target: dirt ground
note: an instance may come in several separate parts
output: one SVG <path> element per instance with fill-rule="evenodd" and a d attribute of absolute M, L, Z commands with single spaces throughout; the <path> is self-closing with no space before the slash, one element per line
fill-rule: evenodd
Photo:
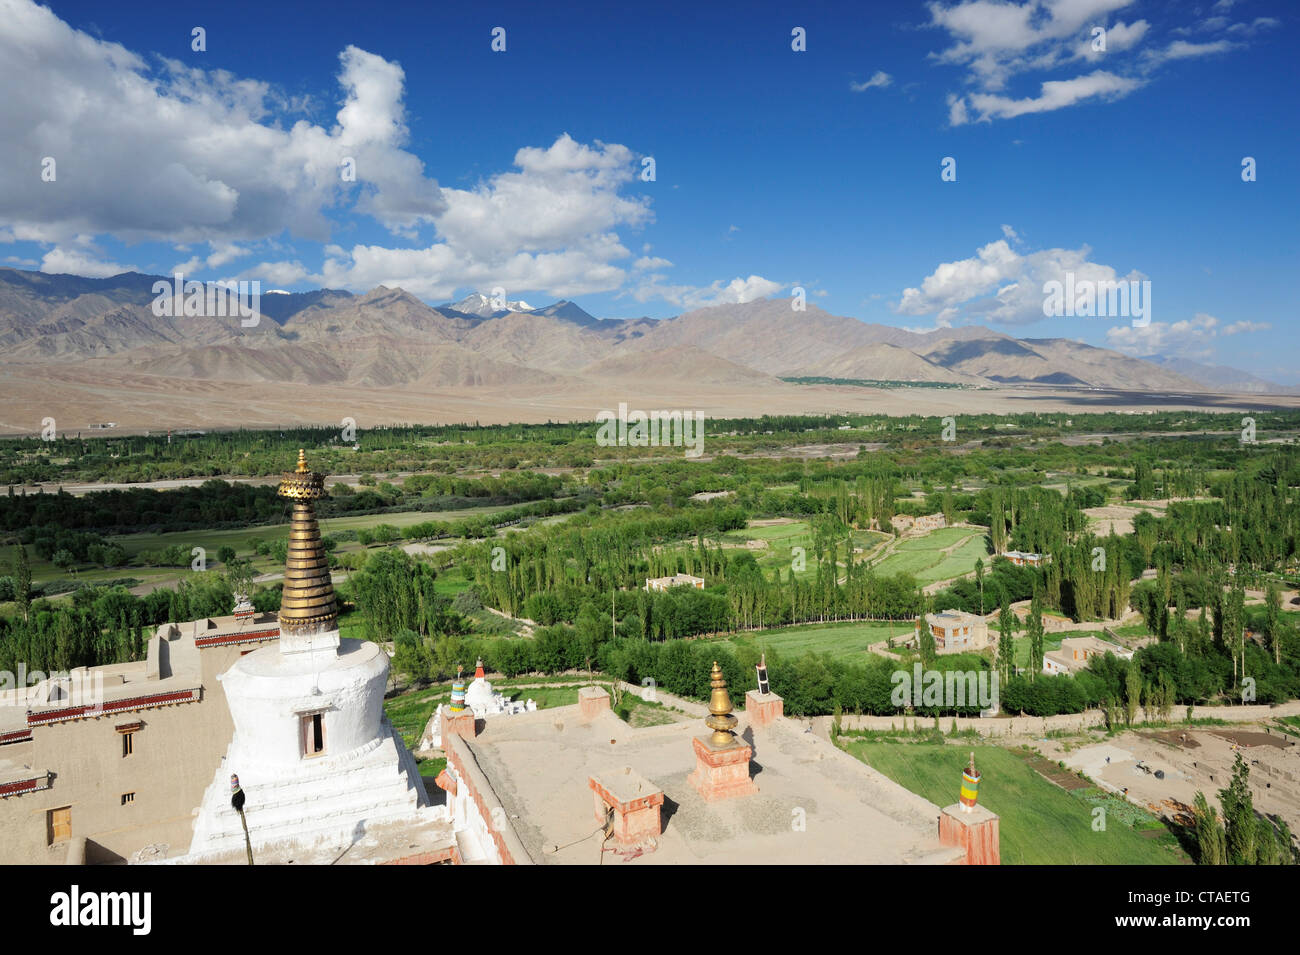
<path fill-rule="evenodd" d="M 364 427 L 397 423 L 494 423 L 595 420 L 595 414 L 609 405 L 609 384 L 595 381 L 565 382 L 563 387 L 528 384 L 458 388 L 372 387 L 341 383 L 258 381 L 232 386 L 230 381 L 142 374 L 87 361 L 33 365 L 0 362 L 0 434 L 35 434 L 45 416 L 56 418 L 60 432 L 86 430 L 91 422 L 115 420 L 118 434 L 170 428 L 271 428 L 294 424 L 335 424 L 350 415 Z M 755 374 L 754 383 L 708 383 L 652 379 L 622 381 L 620 395 L 634 407 L 691 407 L 710 419 L 749 416 L 759 411 L 770 414 L 837 413 L 869 413 L 930 415 L 1075 411 L 1143 411 L 1188 409 L 1249 413 L 1253 410 L 1300 407 L 1300 396 L 1190 394 L 1170 395 L 1139 392 L 1097 391 L 1020 385 L 956 393 L 943 389 L 908 388 L 882 389 L 836 385 L 794 385 Z M 856 455 L 858 441 L 848 451 L 808 448 L 804 453 Z"/>
<path fill-rule="evenodd" d="M 1189 730 L 1129 731 L 1107 741 L 1069 749 L 1069 740 L 1039 740 L 1036 744 L 1047 760 L 1063 760 L 1068 767 L 1084 772 L 1102 787 L 1126 795 L 1131 801 L 1163 816 L 1184 816 L 1199 790 L 1216 806 L 1218 792 L 1230 783 L 1235 756 L 1239 751 L 1250 766 L 1250 784 L 1257 811 L 1281 816 L 1294 832 L 1300 832 L 1300 741 L 1261 727 L 1238 729 L 1196 727 Z M 1165 774 L 1163 779 L 1155 777 L 1156 770 Z"/>

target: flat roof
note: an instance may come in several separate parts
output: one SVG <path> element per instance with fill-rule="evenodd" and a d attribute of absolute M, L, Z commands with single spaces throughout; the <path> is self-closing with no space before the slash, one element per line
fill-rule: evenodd
<path fill-rule="evenodd" d="M 542 864 L 600 864 L 603 841 L 588 780 L 593 776 L 604 778 L 612 767 L 626 766 L 665 796 L 661 811 L 663 827 L 656 850 L 625 860 L 637 864 L 748 864 L 805 863 L 890 864 L 952 861 L 960 852 L 938 844 L 938 808 L 785 717 L 756 730 L 741 711 L 737 733 L 754 747 L 751 771 L 758 793 L 716 802 L 706 802 L 687 779 L 696 762 L 692 739 L 708 732 L 702 720 L 634 729 L 607 710 L 585 721 L 576 705 L 486 720 L 482 733 L 464 743 L 491 784 L 532 861 Z M 607 851 L 603 864 L 619 863 L 623 856 Z M 960 780 L 952 780 L 955 802 Z"/>

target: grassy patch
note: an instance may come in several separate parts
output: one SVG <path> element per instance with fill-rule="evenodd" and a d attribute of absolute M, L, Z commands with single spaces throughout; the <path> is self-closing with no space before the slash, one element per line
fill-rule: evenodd
<path fill-rule="evenodd" d="M 988 563 L 988 553 L 983 529 L 961 528 L 940 528 L 922 537 L 907 539 L 900 542 L 894 552 L 873 566 L 877 574 L 888 575 L 907 573 L 915 576 L 920 583 L 929 583 L 961 576 L 974 571 L 976 560 L 983 559 Z"/>
<path fill-rule="evenodd" d="M 386 699 L 384 705 L 386 714 L 407 745 L 412 748 L 417 744 L 424 729 L 439 704 L 450 702 L 451 683 L 441 683 L 404 692 Z M 502 693 L 510 700 L 533 700 L 539 710 L 576 704 L 579 685 L 561 686 L 517 686 L 521 683 L 546 682 L 529 678 L 493 683 L 493 691 Z M 582 684 L 581 678 L 572 676 L 554 678 L 576 684 Z M 608 686 L 609 681 L 589 681 Z M 640 706 L 651 706 L 638 700 Z"/>
<path fill-rule="evenodd" d="M 421 777 L 428 779 L 433 779 L 437 777 L 446 766 L 447 760 L 443 757 L 438 757 L 418 761 L 417 766 Z"/>
<path fill-rule="evenodd" d="M 734 648 L 745 643 L 764 650 L 774 649 L 786 659 L 795 659 L 810 651 L 817 653 L 829 653 L 835 657 L 848 660 L 860 660 L 868 653 L 867 646 L 891 637 L 898 638 L 914 633 L 912 621 L 904 621 L 896 625 L 874 622 L 864 622 L 801 626 L 759 631 L 725 638 L 720 641 Z"/>
<path fill-rule="evenodd" d="M 1033 771 L 1013 754 L 997 746 L 975 746 L 976 762 L 983 774 L 978 801 L 1000 816 L 1001 857 L 1004 864 L 1076 865 L 1081 864 L 1179 864 L 1185 857 L 1181 851 L 1162 839 L 1148 839 L 1129 826 L 1112 821 L 1103 832 L 1094 831 L 1091 807 L 1085 799 L 1074 797 Z M 847 741 L 846 750 L 902 785 L 940 806 L 952 805 L 957 799 L 960 780 L 971 747 L 928 744 L 899 745 L 895 743 Z"/>
<path fill-rule="evenodd" d="M 636 728 L 668 724 L 678 721 L 672 712 L 657 701 L 645 701 L 632 694 L 625 693 L 614 711 L 616 715 L 630 726 Z"/>

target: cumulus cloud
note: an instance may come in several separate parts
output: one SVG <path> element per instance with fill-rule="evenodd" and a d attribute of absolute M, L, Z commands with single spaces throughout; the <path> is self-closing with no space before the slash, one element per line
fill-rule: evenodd
<path fill-rule="evenodd" d="M 1004 237 L 979 248 L 973 257 L 939 264 L 917 287 L 906 288 L 893 308 L 896 313 L 904 315 L 936 315 L 936 326 L 945 327 L 955 322 L 987 321 L 1007 325 L 1025 324 L 1043 321 L 1044 285 L 1050 281 L 1066 282 L 1066 273 L 1073 273 L 1075 282 L 1141 281 L 1143 276 L 1134 270 L 1121 277 L 1113 267 L 1089 261 L 1090 249 L 1086 246 L 1077 250 L 1056 248 L 1021 254 Z M 1014 229 L 1004 225 L 1004 230 L 1014 236 Z"/>
<path fill-rule="evenodd" d="M 854 82 L 850 84 L 850 88 L 855 92 L 862 92 L 874 88 L 882 88 L 887 87 L 892 84 L 892 79 L 891 75 L 883 71 L 876 71 L 870 79 L 862 83 Z"/>
<path fill-rule="evenodd" d="M 708 286 L 674 285 L 665 284 L 662 274 L 647 275 L 629 294 L 639 303 L 658 298 L 685 309 L 692 309 L 724 304 L 741 304 L 770 296 L 784 289 L 787 285 L 752 274 L 747 278 L 737 277 L 726 283 L 721 280 L 715 281 Z"/>
<path fill-rule="evenodd" d="M 968 68 L 973 81 L 986 90 L 1001 90 L 1013 75 L 1028 69 L 1050 66 L 1079 53 L 1074 47 L 1081 37 L 1090 37 L 1090 27 L 1105 20 L 1108 14 L 1129 5 L 1132 0 L 1029 0 L 1023 3 L 1003 2 L 996 0 L 967 0 L 948 6 L 936 2 L 929 5 L 931 17 L 930 25 L 947 31 L 955 42 L 950 47 L 934 56 L 939 62 L 962 65 Z"/>
<path fill-rule="evenodd" d="M 1106 331 L 1107 344 L 1117 350 L 1133 356 L 1165 355 L 1189 358 L 1205 358 L 1212 354 L 1210 343 L 1216 337 L 1219 320 L 1213 316 L 1198 312 L 1192 319 L 1171 323 L 1153 322 L 1146 326 L 1136 327 L 1129 325 L 1112 327 Z"/>
<path fill-rule="evenodd" d="M 97 250 L 92 245 L 82 248 L 61 246 L 57 246 L 43 255 L 40 265 L 40 271 L 51 274 L 70 274 L 94 278 L 105 278 L 133 270 L 133 267 L 101 259 Z"/>
<path fill-rule="evenodd" d="M 498 174 L 470 189 L 442 189 L 443 209 L 431 216 L 438 238 L 425 247 L 398 248 L 375 244 L 359 244 L 347 249 L 331 244 L 319 280 L 330 287 L 369 289 L 379 285 L 398 286 L 425 299 L 446 299 L 462 288 L 504 287 L 511 294 L 535 290 L 565 297 L 619 289 L 629 273 L 615 263 L 632 256 L 615 231 L 621 227 L 639 227 L 653 220 L 648 197 L 628 197 L 620 191 L 635 179 L 636 165 L 633 152 L 621 144 L 580 144 L 564 133 L 549 148 L 527 147 L 517 150 L 514 171 Z M 667 260 L 641 258 L 655 268 Z M 268 262 L 259 268 L 286 265 Z"/>
<path fill-rule="evenodd" d="M 62 244 L 78 234 L 112 234 L 128 242 L 156 240 L 180 243 L 249 241 L 289 231 L 299 237 L 324 240 L 331 230 L 327 210 L 349 203 L 390 229 L 408 229 L 430 220 L 445 207 L 436 182 L 424 176 L 420 159 L 402 149 L 407 137 L 401 101 L 405 79 L 400 66 L 352 46 L 341 52 L 339 81 L 344 101 L 330 129 L 302 119 L 283 129 L 293 110 L 268 84 L 159 57 L 148 60 L 116 43 L 105 42 L 69 26 L 47 9 L 26 0 L 0 0 L 0 83 L 7 93 L 0 100 L 0 165 L 12 172 L 0 179 L 0 213 L 17 239 Z M 347 156 L 355 160 L 356 182 L 343 182 L 339 164 Z M 41 181 L 43 158 L 54 159 L 55 181 Z"/>

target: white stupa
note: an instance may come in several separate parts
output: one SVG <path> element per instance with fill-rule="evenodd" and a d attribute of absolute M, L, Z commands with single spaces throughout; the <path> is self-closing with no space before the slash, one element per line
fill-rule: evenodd
<path fill-rule="evenodd" d="M 536 711 L 536 703 L 531 698 L 525 701 L 512 701 L 503 694 L 494 691 L 491 684 L 485 677 L 484 663 L 480 657 L 476 664 L 475 678 L 464 692 L 462 706 L 459 689 L 464 683 L 453 683 L 452 700 L 450 704 L 439 704 L 428 724 L 419 744 L 419 750 L 424 751 L 441 747 L 441 728 L 443 714 L 459 712 L 465 709 L 471 710 L 476 719 L 485 719 L 490 716 L 507 715 Z"/>
<path fill-rule="evenodd" d="M 244 836 L 239 815 L 231 806 L 230 776 L 237 773 L 246 799 L 244 810 L 252 848 L 286 844 L 353 843 L 372 825 L 404 820 L 423 821 L 444 810 L 430 808 L 413 758 L 383 714 L 382 706 L 390 660 L 379 644 L 339 638 L 336 600 L 311 501 L 324 495 L 324 475 L 308 471 L 301 451 L 297 471 L 286 475 L 278 493 L 294 502 L 280 615 L 281 640 L 240 658 L 221 679 L 235 727 L 229 750 L 204 796 L 196 821 L 190 857 L 244 850 Z"/>

